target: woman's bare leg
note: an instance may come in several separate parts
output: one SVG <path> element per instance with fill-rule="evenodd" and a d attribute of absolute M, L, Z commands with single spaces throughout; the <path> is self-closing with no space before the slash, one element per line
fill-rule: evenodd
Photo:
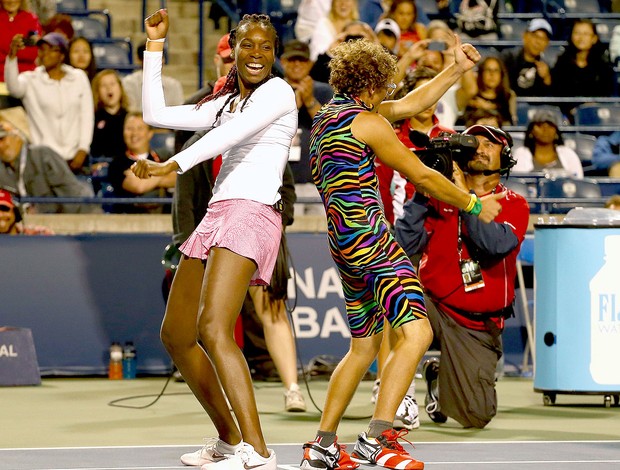
<path fill-rule="evenodd" d="M 433 337 L 429 321 L 424 318 L 407 323 L 393 331 L 396 337 L 396 341 L 392 346 L 392 350 L 382 370 L 382 384 L 390 384 L 385 387 L 380 387 L 375 409 L 373 420 L 393 421 L 397 410 L 412 381 L 419 362 L 429 347 Z"/>
<path fill-rule="evenodd" d="M 331 376 L 322 416 L 318 430 L 328 432 L 335 432 L 359 384 L 378 352 L 381 342 L 382 334 L 377 334 L 368 338 L 352 338 L 350 349 L 340 362 Z"/>
<path fill-rule="evenodd" d="M 230 412 L 212 363 L 204 350 L 198 343 L 197 323 L 203 277 L 205 269 L 202 260 L 183 257 L 173 280 L 161 331 L 162 342 L 191 390 L 210 417 L 217 430 L 220 439 L 232 445 L 240 443 L 241 435 Z"/>
<path fill-rule="evenodd" d="M 243 440 L 252 445 L 257 452 L 264 457 L 269 456 L 265 443 L 260 424 L 250 373 L 246 361 L 233 336 L 234 326 L 241 309 L 252 276 L 256 269 L 256 264 L 251 260 L 226 249 L 213 247 L 210 251 L 203 283 L 198 324 L 199 337 L 209 354 L 221 383 L 235 413 Z"/>

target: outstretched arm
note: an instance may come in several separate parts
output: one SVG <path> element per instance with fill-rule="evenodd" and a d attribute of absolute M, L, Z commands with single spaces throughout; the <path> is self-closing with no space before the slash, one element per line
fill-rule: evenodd
<path fill-rule="evenodd" d="M 461 44 L 459 37 L 455 35 L 456 40 L 455 55 L 455 62 L 444 70 L 431 81 L 412 91 L 399 100 L 385 101 L 379 105 L 378 112 L 391 122 L 400 120 L 411 117 L 428 108 L 440 99 L 443 94 L 467 71 L 474 67 L 476 63 L 480 60 L 480 53 L 470 44 Z"/>
<path fill-rule="evenodd" d="M 459 188 L 438 172 L 424 165 L 417 156 L 408 149 L 396 136 L 391 126 L 384 117 L 376 113 L 362 112 L 353 120 L 351 128 L 353 135 L 357 138 L 368 144 L 378 157 L 387 165 L 402 173 L 415 185 L 418 190 L 425 192 L 440 200 L 478 216 L 483 222 L 490 222 L 500 213 L 501 207 L 497 200 L 505 195 L 501 194 L 493 194 L 480 199 L 481 207 L 472 211 L 472 203 L 475 199 L 471 194 Z"/>

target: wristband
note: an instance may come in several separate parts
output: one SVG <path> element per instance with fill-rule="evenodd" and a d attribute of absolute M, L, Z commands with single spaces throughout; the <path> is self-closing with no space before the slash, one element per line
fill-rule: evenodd
<path fill-rule="evenodd" d="M 465 207 L 465 212 L 472 215 L 477 216 L 481 213 L 482 209 L 482 203 L 480 199 L 474 194 L 473 195 L 472 193 L 470 202 L 466 208 Z"/>
<path fill-rule="evenodd" d="M 164 43 L 166 39 L 165 37 L 163 38 L 155 39 L 151 39 L 147 38 L 147 43 L 150 42 L 160 43 Z"/>
<path fill-rule="evenodd" d="M 476 195 L 474 194 L 470 194 L 470 200 L 468 204 L 465 208 L 464 211 L 468 213 L 472 212 L 471 211 L 474 207 L 477 199 L 478 199 Z"/>

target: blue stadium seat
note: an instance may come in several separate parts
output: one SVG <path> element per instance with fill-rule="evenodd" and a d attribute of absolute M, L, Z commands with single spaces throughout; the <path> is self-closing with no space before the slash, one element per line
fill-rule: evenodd
<path fill-rule="evenodd" d="M 93 49 L 93 53 L 97 62 L 98 69 L 105 69 L 107 68 L 119 70 L 132 70 L 135 68 L 133 62 L 133 50 L 129 38 L 108 38 L 106 39 L 97 39 L 92 41 Z"/>
<path fill-rule="evenodd" d="M 85 10 L 83 11 L 73 11 L 69 12 L 72 19 L 72 25 L 75 31 L 75 36 L 83 36 L 89 40 L 107 38 L 111 37 L 111 17 L 108 10 Z"/>
<path fill-rule="evenodd" d="M 601 199 L 602 195 L 600 187 L 598 183 L 595 179 L 587 178 L 583 179 L 565 178 L 550 178 L 541 182 L 540 189 L 540 196 L 544 198 L 565 198 L 567 202 L 561 202 L 543 203 L 548 213 L 566 213 L 571 209 L 578 207 L 602 207 Z M 585 201 L 582 199 L 592 199 L 592 201 Z"/>
<path fill-rule="evenodd" d="M 174 154 L 175 144 L 175 133 L 170 131 L 159 131 L 154 133 L 151 139 L 150 144 L 152 149 L 156 150 L 160 148 L 165 148 Z"/>
<path fill-rule="evenodd" d="M 558 106 L 542 105 L 543 106 L 531 105 L 524 101 L 517 101 L 517 126 L 527 126 L 530 120 L 533 116 L 535 112 L 542 109 L 550 111 L 556 115 L 558 122 L 562 125 L 568 125 L 568 120 L 564 116 L 561 110 Z"/>
<path fill-rule="evenodd" d="M 416 0 L 416 6 L 423 11 L 426 15 L 438 15 L 439 12 L 436 0 Z"/>
<path fill-rule="evenodd" d="M 610 105 L 598 103 L 581 104 L 575 108 L 575 124 L 585 126 L 620 126 L 620 105 Z"/>
<path fill-rule="evenodd" d="M 528 25 L 528 21 L 517 19 L 509 19 L 505 18 L 500 20 L 499 24 L 500 32 L 500 36 L 502 39 L 513 40 L 517 40 L 521 39 L 523 34 L 526 30 Z"/>
<path fill-rule="evenodd" d="M 566 146 L 567 146 L 576 152 L 584 166 L 591 164 L 593 150 L 596 139 L 594 136 L 588 134 L 576 133 L 564 133 L 562 137 Z"/>
<path fill-rule="evenodd" d="M 70 12 L 79 11 L 88 9 L 88 0 L 56 0 L 57 8 L 58 13 Z"/>
<path fill-rule="evenodd" d="M 505 181 L 504 180 L 503 185 L 520 195 L 527 198 L 535 197 L 536 188 L 530 189 L 530 184 L 525 179 L 521 178 L 510 177 Z"/>
<path fill-rule="evenodd" d="M 614 27 L 620 25 L 620 21 L 617 19 L 593 18 L 593 22 L 595 26 L 597 34 L 599 37 L 599 39 L 602 43 L 609 44 L 611 39 Z"/>
<path fill-rule="evenodd" d="M 564 0 L 564 7 L 567 13 L 601 13 L 601 8 L 598 0 Z"/>

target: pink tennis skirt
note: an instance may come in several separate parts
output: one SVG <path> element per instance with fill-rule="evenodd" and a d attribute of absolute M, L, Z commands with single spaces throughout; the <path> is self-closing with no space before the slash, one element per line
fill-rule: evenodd
<path fill-rule="evenodd" d="M 206 260 L 212 247 L 225 248 L 235 253 L 250 259 L 256 263 L 257 269 L 251 280 L 250 285 L 269 285 L 278 253 L 282 227 L 282 218 L 280 213 L 272 207 L 255 201 L 240 199 L 217 201 L 209 206 L 207 212 L 201 222 L 187 240 L 181 245 L 180 250 L 185 256 Z"/>

